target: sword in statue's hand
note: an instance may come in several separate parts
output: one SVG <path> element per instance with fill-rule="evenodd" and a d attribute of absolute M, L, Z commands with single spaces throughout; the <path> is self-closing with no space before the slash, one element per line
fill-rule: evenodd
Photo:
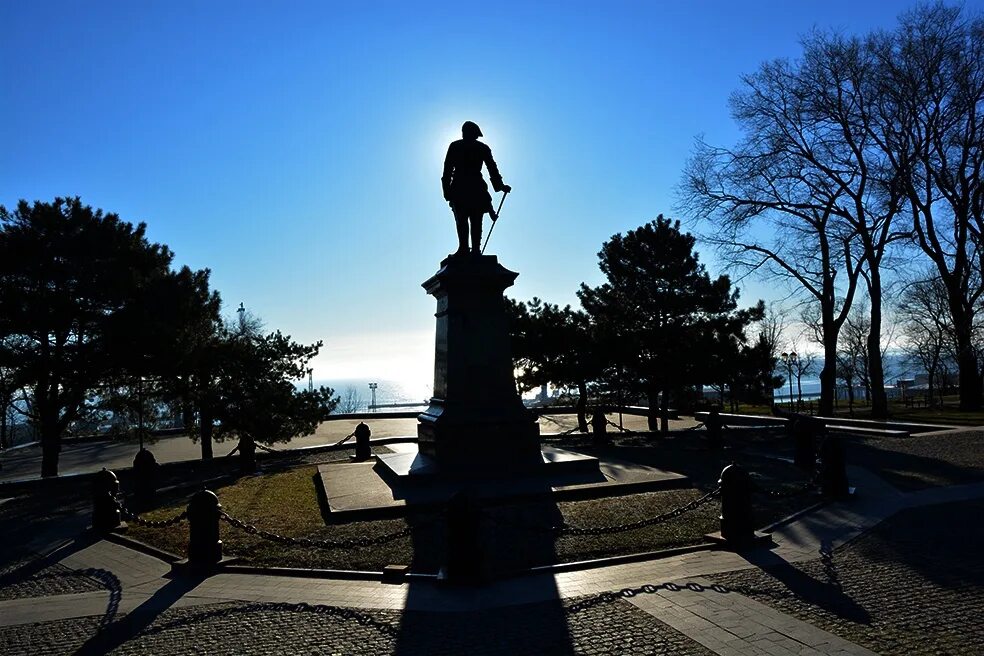
<path fill-rule="evenodd" d="M 492 225 L 481 250 L 481 254 L 483 254 L 496 224 L 506 197 L 511 189 L 512 188 L 507 188 L 504 192 L 498 207 L 492 217 Z"/>

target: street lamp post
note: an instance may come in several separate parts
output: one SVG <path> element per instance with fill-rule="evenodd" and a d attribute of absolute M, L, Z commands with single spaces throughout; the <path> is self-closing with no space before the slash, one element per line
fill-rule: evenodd
<path fill-rule="evenodd" d="M 793 366 L 797 358 L 797 354 L 794 352 L 787 353 L 782 351 L 780 357 L 787 367 L 787 373 L 789 392 L 789 403 L 792 408 L 793 391 L 792 384 L 792 372 Z"/>
<path fill-rule="evenodd" d="M 371 403 L 370 408 L 374 413 L 376 409 L 376 390 L 379 384 L 375 382 L 369 382 L 368 386 L 371 392 Z"/>

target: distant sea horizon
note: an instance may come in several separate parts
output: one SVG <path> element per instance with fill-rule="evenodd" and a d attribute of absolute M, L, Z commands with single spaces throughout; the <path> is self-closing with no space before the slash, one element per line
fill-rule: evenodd
<path fill-rule="evenodd" d="M 338 412 L 366 412 L 372 398 L 368 383 L 376 383 L 376 404 L 380 406 L 394 404 L 414 404 L 421 407 L 426 406 L 432 394 L 432 382 L 423 378 L 418 381 L 402 381 L 391 379 L 362 378 L 314 379 L 314 386 L 329 386 L 341 400 Z M 894 389 L 897 379 L 912 379 L 920 372 L 920 368 L 911 366 L 901 354 L 891 353 L 885 355 L 885 386 Z M 819 370 L 801 377 L 801 393 L 797 388 L 795 375 L 792 386 L 793 398 L 800 397 L 805 400 L 818 399 L 820 389 Z M 780 362 L 775 372 L 784 378 L 783 385 L 775 390 L 774 397 L 777 401 L 789 400 L 789 384 L 786 367 Z M 302 389 L 307 388 L 307 381 L 298 381 L 297 386 Z M 819 369 L 819 360 L 815 366 Z M 837 386 L 842 387 L 840 380 Z"/>
<path fill-rule="evenodd" d="M 366 412 L 372 399 L 372 392 L 369 387 L 370 382 L 376 384 L 375 397 L 376 405 L 407 404 L 415 404 L 422 407 L 426 406 L 432 393 L 432 384 L 428 382 L 413 382 L 384 379 L 356 378 L 346 378 L 342 379 L 314 379 L 314 387 L 325 386 L 332 388 L 341 401 L 337 412 Z M 300 387 L 306 387 L 306 381 Z"/>

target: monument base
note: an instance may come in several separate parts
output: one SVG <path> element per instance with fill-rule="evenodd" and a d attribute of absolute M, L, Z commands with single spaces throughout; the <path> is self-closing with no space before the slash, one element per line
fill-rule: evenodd
<path fill-rule="evenodd" d="M 496 470 L 471 467 L 469 475 L 462 475 L 455 470 L 443 471 L 433 459 L 419 453 L 416 443 L 387 445 L 396 453 L 378 455 L 375 462 L 349 463 L 330 463 L 319 466 L 316 481 L 322 500 L 326 522 L 333 523 L 403 517 L 416 511 L 431 512 L 440 510 L 455 492 L 465 489 L 487 503 L 510 503 L 547 498 L 554 501 L 598 498 L 686 487 L 691 483 L 685 475 L 603 456 L 598 458 L 550 446 L 542 446 L 540 469 Z"/>
<path fill-rule="evenodd" d="M 460 482 L 514 478 L 518 476 L 545 478 L 576 474 L 587 475 L 599 481 L 605 480 L 599 469 L 598 458 L 552 447 L 537 448 L 536 462 L 525 460 L 514 462 L 502 461 L 498 445 L 491 445 L 484 450 L 471 453 L 467 463 L 457 462 L 451 465 L 419 450 L 379 455 L 376 469 L 385 480 L 406 484 L 425 483 L 442 480 Z"/>

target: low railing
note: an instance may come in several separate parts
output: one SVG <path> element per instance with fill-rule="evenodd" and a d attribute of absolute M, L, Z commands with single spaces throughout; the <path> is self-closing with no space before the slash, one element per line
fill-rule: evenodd
<path fill-rule="evenodd" d="M 729 465 L 722 472 L 716 488 L 676 508 L 627 523 L 593 526 L 579 526 L 563 522 L 553 525 L 525 523 L 488 512 L 476 498 L 459 491 L 444 506 L 414 524 L 383 535 L 316 539 L 284 535 L 241 519 L 223 509 L 216 494 L 204 488 L 191 497 L 185 510 L 165 519 L 149 520 L 127 507 L 120 498 L 118 481 L 114 473 L 104 469 L 96 477 L 93 493 L 92 526 L 97 532 L 106 534 L 118 529 L 123 521 L 158 530 L 168 530 L 187 521 L 189 534 L 187 555 L 189 569 L 201 573 L 212 573 L 222 560 L 222 544 L 219 538 L 220 523 L 258 538 L 286 545 L 315 549 L 361 549 L 408 538 L 423 526 L 444 522 L 448 547 L 446 572 L 449 580 L 467 583 L 481 579 L 481 523 L 487 521 L 519 530 L 561 536 L 597 536 L 636 530 L 673 521 L 710 503 L 720 502 L 721 537 L 730 548 L 741 548 L 755 541 L 753 494 L 764 494 L 775 499 L 819 493 L 828 498 L 843 499 L 847 490 L 846 470 L 840 438 L 826 437 L 804 481 L 794 485 L 769 489 L 756 484 L 747 470 L 736 464 Z"/>

